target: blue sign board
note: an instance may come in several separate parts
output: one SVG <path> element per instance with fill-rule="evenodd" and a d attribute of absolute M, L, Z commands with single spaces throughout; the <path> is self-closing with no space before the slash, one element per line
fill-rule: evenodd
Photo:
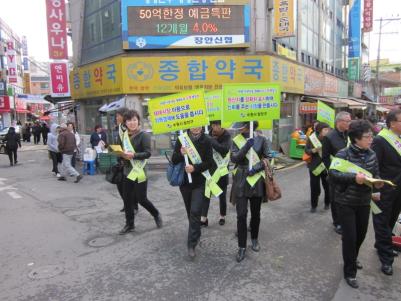
<path fill-rule="evenodd" d="M 350 0 L 349 27 L 349 58 L 361 57 L 361 0 Z"/>

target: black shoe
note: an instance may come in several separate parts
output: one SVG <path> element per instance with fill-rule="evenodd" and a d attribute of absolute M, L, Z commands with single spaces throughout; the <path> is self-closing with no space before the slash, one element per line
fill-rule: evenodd
<path fill-rule="evenodd" d="M 120 230 L 119 234 L 122 235 L 126 234 L 133 231 L 135 227 L 132 225 L 125 225 L 123 229 L 121 230 Z"/>
<path fill-rule="evenodd" d="M 360 263 L 357 259 L 356 264 L 357 269 L 361 269 L 359 270 L 363 269 L 363 267 L 361 263 Z"/>
<path fill-rule="evenodd" d="M 76 181 L 75 179 L 74 183 L 78 183 L 83 177 L 82 175 L 78 175 L 76 178 Z"/>
<path fill-rule="evenodd" d="M 18 161 L 16 161 L 15 160 L 14 165 L 17 165 Z"/>
<path fill-rule="evenodd" d="M 398 257 L 398 252 L 395 250 L 393 250 L 393 254 L 392 252 L 393 257 Z"/>
<path fill-rule="evenodd" d="M 238 251 L 238 255 L 237 253 L 236 259 L 238 263 L 242 261 L 245 258 L 246 248 L 239 248 Z"/>
<path fill-rule="evenodd" d="M 220 218 L 219 223 L 219 225 L 223 226 L 225 223 L 225 218 Z"/>
<path fill-rule="evenodd" d="M 316 213 L 316 208 L 311 208 L 310 211 L 312 213 Z"/>
<path fill-rule="evenodd" d="M 334 230 L 337 234 L 342 235 L 342 229 L 340 225 L 336 225 L 334 229 Z"/>
<path fill-rule="evenodd" d="M 155 217 L 154 218 L 157 228 L 162 228 L 163 224 L 162 217 L 161 219 L 161 215 L 160 213 Z"/>
<path fill-rule="evenodd" d="M 357 289 L 359 286 L 357 281 L 356 278 L 346 277 L 345 280 L 348 285 L 353 288 Z"/>
<path fill-rule="evenodd" d="M 13 162 L 10 162 L 10 166 L 13 166 L 14 165 Z"/>
<path fill-rule="evenodd" d="M 329 204 L 325 204 L 324 209 L 325 210 L 329 210 L 330 209 L 330 205 Z"/>
<path fill-rule="evenodd" d="M 205 221 L 201 221 L 200 224 L 201 222 L 201 227 L 208 227 L 208 220 L 207 217 Z"/>
<path fill-rule="evenodd" d="M 257 239 L 251 239 L 251 243 L 252 243 L 251 249 L 256 252 L 259 252 L 260 250 L 260 246 Z"/>
<path fill-rule="evenodd" d="M 385 275 L 389 275 L 389 276 L 393 275 L 393 269 L 391 265 L 383 264 L 381 268 L 381 270 Z"/>
<path fill-rule="evenodd" d="M 66 181 L 66 178 L 62 176 L 57 179 L 59 181 Z"/>
<path fill-rule="evenodd" d="M 194 260 L 196 256 L 195 249 L 194 247 L 189 247 L 188 250 L 188 256 L 190 260 Z"/>
<path fill-rule="evenodd" d="M 125 207 L 124 207 L 119 211 L 121 212 L 125 212 Z"/>

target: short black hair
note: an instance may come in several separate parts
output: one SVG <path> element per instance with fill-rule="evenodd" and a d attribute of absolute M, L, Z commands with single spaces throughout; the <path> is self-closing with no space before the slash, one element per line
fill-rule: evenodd
<path fill-rule="evenodd" d="M 391 125 L 391 122 L 397 121 L 397 116 L 401 114 L 401 109 L 396 109 L 392 110 L 387 114 L 386 123 L 388 129 L 390 129 Z"/>
<path fill-rule="evenodd" d="M 348 133 L 351 143 L 355 143 L 357 138 L 358 140 L 362 139 L 363 134 L 367 133 L 372 132 L 372 126 L 370 122 L 366 120 L 352 120 L 349 127 Z"/>
<path fill-rule="evenodd" d="M 123 108 L 118 108 L 120 109 L 116 110 L 116 115 L 119 114 L 117 115 L 124 116 L 128 111 L 129 110 L 125 107 L 121 107 Z"/>
<path fill-rule="evenodd" d="M 330 124 L 329 126 L 328 124 L 324 122 L 320 122 L 316 125 L 316 129 L 315 129 L 318 134 L 325 128 L 330 128 Z"/>
<path fill-rule="evenodd" d="M 138 124 L 140 124 L 140 116 L 138 112 L 139 111 L 133 110 L 127 110 L 123 117 L 124 117 L 124 123 L 128 120 L 130 120 L 135 117 L 138 119 Z"/>
<path fill-rule="evenodd" d="M 216 124 L 217 125 L 221 125 L 221 120 L 215 120 L 210 122 L 211 125 Z"/>
<path fill-rule="evenodd" d="M 94 129 L 95 131 L 100 128 L 102 127 L 100 125 L 96 125 Z"/>

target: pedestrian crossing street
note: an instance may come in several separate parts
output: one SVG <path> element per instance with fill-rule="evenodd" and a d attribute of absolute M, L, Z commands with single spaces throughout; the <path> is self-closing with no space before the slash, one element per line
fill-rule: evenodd
<path fill-rule="evenodd" d="M 8 195 L 8 197 L 12 198 L 13 199 L 20 199 L 23 197 L 17 192 L 18 190 L 18 189 L 12 185 L 9 185 L 6 183 L 7 179 L 5 178 L 0 178 L 0 195 L 4 193 L 3 192 Z"/>

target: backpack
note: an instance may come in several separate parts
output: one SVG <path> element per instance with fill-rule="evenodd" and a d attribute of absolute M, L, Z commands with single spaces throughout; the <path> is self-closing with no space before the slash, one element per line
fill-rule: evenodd
<path fill-rule="evenodd" d="M 184 183 L 185 167 L 185 163 L 181 162 L 177 164 L 173 164 L 166 152 L 165 151 L 165 155 L 169 163 L 167 169 L 167 179 L 170 185 L 173 186 L 180 186 Z"/>

